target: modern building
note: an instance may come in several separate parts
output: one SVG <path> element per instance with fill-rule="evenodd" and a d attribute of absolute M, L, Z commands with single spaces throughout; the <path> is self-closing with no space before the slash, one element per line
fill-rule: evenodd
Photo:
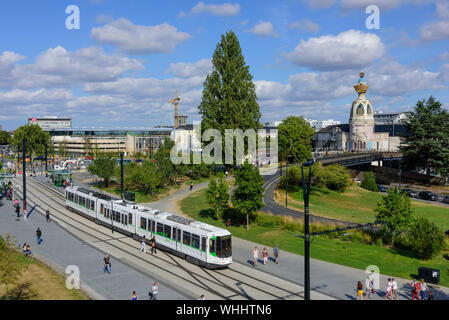
<path fill-rule="evenodd" d="M 36 124 L 40 126 L 43 130 L 53 129 L 64 128 L 71 128 L 72 124 L 71 123 L 71 119 L 69 118 L 59 118 L 55 116 L 46 116 L 48 117 L 34 118 L 29 118 L 28 120 L 28 124 Z"/>
<path fill-rule="evenodd" d="M 388 113 L 376 112 L 374 114 L 374 120 L 376 125 L 382 125 L 397 124 L 401 124 L 408 120 L 408 116 L 411 112 L 392 113 Z"/>
<path fill-rule="evenodd" d="M 405 128 L 400 122 L 396 123 L 393 121 L 386 124 L 376 124 L 373 107 L 372 103 L 367 99 L 366 94 L 368 87 L 367 83 L 363 79 L 365 73 L 361 72 L 359 81 L 353 86 L 359 96 L 352 102 L 348 124 L 337 124 L 328 126 L 316 132 L 314 139 L 314 149 L 317 151 L 397 151 L 401 141 L 401 136 L 407 135 Z M 395 119 L 392 115 L 389 119 Z"/>
<path fill-rule="evenodd" d="M 83 155 L 94 154 L 95 152 L 106 153 L 112 153 L 123 152 L 126 154 L 132 154 L 141 153 L 152 154 L 165 139 L 169 138 L 172 129 L 168 128 L 124 128 L 116 129 L 94 128 L 61 128 L 57 129 L 45 129 L 50 135 L 55 148 L 56 153 Z"/>
<path fill-rule="evenodd" d="M 328 127 L 328 126 L 341 124 L 341 121 L 337 121 L 332 119 L 324 120 L 319 120 L 305 119 L 315 130 L 316 131 Z"/>

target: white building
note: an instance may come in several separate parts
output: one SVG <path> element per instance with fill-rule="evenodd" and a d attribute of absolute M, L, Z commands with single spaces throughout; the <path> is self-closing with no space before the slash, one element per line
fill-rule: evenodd
<path fill-rule="evenodd" d="M 375 124 L 383 125 L 396 124 L 400 124 L 408 120 L 408 116 L 411 112 L 390 113 L 375 112 L 374 115 L 374 120 Z"/>
<path fill-rule="evenodd" d="M 328 126 L 341 124 L 341 121 L 337 121 L 332 119 L 324 120 L 319 120 L 305 119 L 311 126 L 312 127 L 317 131 L 324 128 L 328 127 Z"/>
<path fill-rule="evenodd" d="M 197 132 L 201 129 L 199 125 L 196 129 L 193 124 L 188 124 L 183 126 L 180 126 L 171 132 L 170 139 L 175 142 L 175 145 L 177 152 L 187 153 L 194 152 L 198 152 L 202 150 L 201 145 L 200 136 L 201 132 Z"/>

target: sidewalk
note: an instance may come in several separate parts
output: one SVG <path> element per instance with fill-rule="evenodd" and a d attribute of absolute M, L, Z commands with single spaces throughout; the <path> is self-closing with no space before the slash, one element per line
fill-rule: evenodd
<path fill-rule="evenodd" d="M 18 245 L 24 242 L 29 243 L 33 252 L 47 260 L 51 261 L 64 271 L 68 265 L 77 265 L 80 271 L 81 286 L 86 283 L 86 291 L 93 290 L 96 298 L 119 300 L 129 300 L 134 289 L 141 299 L 146 299 L 149 290 L 154 282 L 158 280 L 141 273 L 121 262 L 112 255 L 112 271 L 110 275 L 103 272 L 103 261 L 104 253 L 88 245 L 59 226 L 55 222 L 47 223 L 44 216 L 35 209 L 29 208 L 30 216 L 25 222 L 22 215 L 18 222 L 12 205 L 12 201 L 3 200 L 3 204 L 0 208 L 0 233 L 3 237 L 7 232 L 16 238 Z M 159 282 L 159 294 L 158 299 L 165 300 L 189 299 Z M 41 228 L 43 241 L 39 246 L 36 242 L 35 231 L 37 227 Z"/>

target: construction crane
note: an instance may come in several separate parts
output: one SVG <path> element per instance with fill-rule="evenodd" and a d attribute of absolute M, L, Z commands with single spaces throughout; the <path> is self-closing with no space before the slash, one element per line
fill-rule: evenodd
<path fill-rule="evenodd" d="M 182 100 L 178 97 L 178 93 L 176 90 L 176 97 L 168 102 L 174 104 L 175 108 L 175 129 L 179 126 L 178 113 L 178 109 L 179 101 Z"/>

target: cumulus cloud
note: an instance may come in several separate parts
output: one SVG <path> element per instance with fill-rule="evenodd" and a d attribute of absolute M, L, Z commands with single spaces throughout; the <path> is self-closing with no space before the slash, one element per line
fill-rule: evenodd
<path fill-rule="evenodd" d="M 240 11 L 240 5 L 238 4 L 227 3 L 221 4 L 207 4 L 200 2 L 190 10 L 189 14 L 199 14 L 205 12 L 217 16 L 230 16 L 238 14 Z M 188 14 L 182 11 L 178 15 L 179 18 L 183 18 Z"/>
<path fill-rule="evenodd" d="M 368 6 L 370 5 L 374 5 L 378 6 L 380 10 L 385 9 L 383 10 L 388 10 L 394 8 L 395 8 L 405 3 L 409 2 L 409 0 L 341 0 L 341 8 L 344 10 L 353 10 L 364 9 Z"/>
<path fill-rule="evenodd" d="M 178 31 L 177 28 L 166 23 L 154 26 L 144 26 L 136 25 L 124 18 L 120 18 L 101 27 L 93 28 L 90 35 L 92 39 L 100 43 L 110 44 L 128 52 L 136 54 L 164 53 L 173 50 L 175 46 L 187 40 L 191 37 L 188 33 Z"/>
<path fill-rule="evenodd" d="M 291 23 L 289 26 L 290 29 L 295 29 L 307 31 L 311 33 L 316 33 L 320 30 L 320 26 L 312 21 L 308 19 L 302 19 Z"/>
<path fill-rule="evenodd" d="M 212 66 L 211 59 L 202 59 L 194 63 L 186 63 L 182 62 L 176 63 L 170 63 L 169 68 L 164 72 L 167 74 L 172 74 L 176 76 L 186 78 L 196 76 L 205 76 L 211 70 Z"/>
<path fill-rule="evenodd" d="M 275 32 L 273 26 L 271 22 L 267 22 L 261 21 L 252 28 L 248 30 L 247 31 L 259 36 L 269 36 L 278 37 L 278 36 Z"/>
<path fill-rule="evenodd" d="M 382 57 L 386 50 L 385 46 L 377 35 L 354 30 L 351 30 L 341 33 L 335 36 L 329 35 L 311 38 L 307 41 L 301 40 L 300 44 L 292 52 L 283 54 L 288 60 L 300 66 L 304 66 L 319 70 L 335 70 L 366 67 L 371 64 L 373 61 Z"/>
<path fill-rule="evenodd" d="M 334 5 L 337 1 L 338 0 L 309 0 L 307 1 L 310 8 L 315 9 L 321 9 L 328 8 Z"/>

